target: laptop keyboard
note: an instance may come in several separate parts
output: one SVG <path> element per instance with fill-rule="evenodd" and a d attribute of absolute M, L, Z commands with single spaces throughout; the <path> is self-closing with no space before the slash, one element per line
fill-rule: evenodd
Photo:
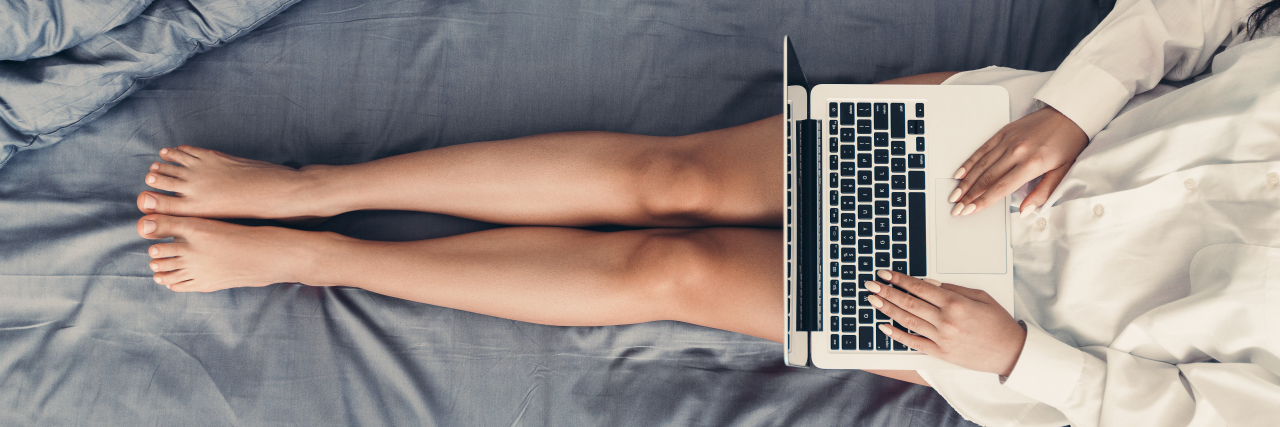
<path fill-rule="evenodd" d="M 888 269 L 916 276 L 926 276 L 925 214 L 926 144 L 925 103 L 916 101 L 840 101 L 829 102 L 825 129 L 827 136 L 826 152 L 828 177 L 825 190 L 829 195 L 826 205 L 829 214 L 825 221 L 829 288 L 827 292 L 831 350 L 906 352 L 915 351 L 887 337 L 877 326 L 885 322 L 906 330 L 870 305 L 866 298 L 872 294 L 862 284 L 874 279 L 875 270 Z"/>

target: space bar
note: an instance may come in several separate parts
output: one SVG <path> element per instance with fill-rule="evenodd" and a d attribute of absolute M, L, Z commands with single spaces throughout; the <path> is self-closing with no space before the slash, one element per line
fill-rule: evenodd
<path fill-rule="evenodd" d="M 924 192 L 910 192 L 908 198 L 908 214 L 909 256 L 908 263 L 910 276 L 922 277 L 927 275 L 927 266 L 926 255 L 927 251 L 926 236 L 926 200 Z"/>

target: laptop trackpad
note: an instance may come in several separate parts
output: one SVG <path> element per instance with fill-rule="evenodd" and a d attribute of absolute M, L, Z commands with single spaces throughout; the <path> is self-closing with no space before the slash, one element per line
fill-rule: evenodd
<path fill-rule="evenodd" d="M 959 181 L 952 179 L 936 179 L 934 188 L 937 247 L 936 272 L 941 273 L 980 274 L 1005 274 L 1007 265 L 1006 225 L 1008 197 L 980 212 L 966 216 L 950 216 L 953 203 L 948 203 L 947 198 Z"/>

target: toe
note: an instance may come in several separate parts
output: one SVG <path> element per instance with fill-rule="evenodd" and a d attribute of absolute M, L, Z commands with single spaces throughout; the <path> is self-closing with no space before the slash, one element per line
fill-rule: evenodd
<path fill-rule="evenodd" d="M 152 174 L 158 174 L 178 178 L 183 178 L 189 170 L 185 167 L 159 162 L 154 162 L 149 168 Z"/>
<path fill-rule="evenodd" d="M 153 172 L 146 175 L 145 180 L 147 185 L 161 190 L 170 191 L 178 191 L 183 181 L 179 179 Z"/>
<path fill-rule="evenodd" d="M 165 258 L 153 259 L 148 265 L 151 270 L 155 272 L 168 272 L 183 269 L 186 259 L 183 257 L 173 257 L 169 258 Z"/>
<path fill-rule="evenodd" d="M 176 148 L 193 157 L 202 159 L 220 153 L 216 151 L 187 145 L 183 145 Z"/>
<path fill-rule="evenodd" d="M 156 283 L 161 285 L 172 286 L 187 281 L 191 279 L 189 270 L 184 269 L 178 269 L 180 270 L 169 271 L 165 271 L 154 274 L 153 278 Z"/>
<path fill-rule="evenodd" d="M 145 213 L 157 213 L 181 215 L 184 199 L 165 195 L 154 192 L 147 191 L 139 194 L 137 201 L 137 205 L 140 210 Z"/>
<path fill-rule="evenodd" d="M 137 230 L 142 237 L 149 239 L 182 238 L 187 229 L 187 222 L 193 220 L 192 218 L 172 217 L 172 216 L 152 214 L 142 217 L 137 224 Z"/>
<path fill-rule="evenodd" d="M 200 281 L 196 279 L 193 279 L 169 285 L 169 289 L 175 292 L 201 292 L 203 287 Z"/>
<path fill-rule="evenodd" d="M 184 166 L 188 166 L 199 159 L 198 158 L 182 150 L 174 148 L 162 148 L 159 153 L 161 158 L 166 161 Z"/>
<path fill-rule="evenodd" d="M 187 243 L 160 243 L 151 246 L 148 251 L 149 256 L 156 259 L 176 257 L 185 255 L 187 253 L 188 245 Z"/>

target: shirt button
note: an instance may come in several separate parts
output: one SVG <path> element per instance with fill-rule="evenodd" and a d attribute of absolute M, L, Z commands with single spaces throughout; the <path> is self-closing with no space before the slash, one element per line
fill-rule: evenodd
<path fill-rule="evenodd" d="M 1035 225 L 1037 229 L 1041 229 L 1041 230 L 1045 229 L 1047 225 L 1047 221 L 1045 218 L 1041 217 L 1036 219 Z"/>
<path fill-rule="evenodd" d="M 1280 185 L 1280 175 L 1274 172 L 1266 174 L 1266 179 L 1268 186 L 1274 187 Z"/>
<path fill-rule="evenodd" d="M 1103 215 L 1105 211 L 1103 205 L 1099 204 L 1094 206 L 1092 211 L 1095 216 L 1099 217 L 1103 216 Z"/>
<path fill-rule="evenodd" d="M 1197 182 L 1192 179 L 1188 179 L 1184 181 L 1184 187 L 1188 190 L 1195 190 L 1197 187 Z"/>

